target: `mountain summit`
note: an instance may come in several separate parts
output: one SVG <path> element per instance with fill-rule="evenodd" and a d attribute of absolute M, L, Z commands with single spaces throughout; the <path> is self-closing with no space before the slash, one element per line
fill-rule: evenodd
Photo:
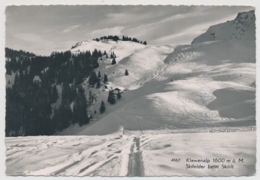
<path fill-rule="evenodd" d="M 234 20 L 219 24 L 211 26 L 205 33 L 195 38 L 192 42 L 192 44 L 202 42 L 212 41 L 227 40 L 239 40 L 243 39 L 248 40 L 248 39 L 253 40 L 255 39 L 255 15 L 254 10 L 251 11 L 238 13 L 237 17 Z"/>

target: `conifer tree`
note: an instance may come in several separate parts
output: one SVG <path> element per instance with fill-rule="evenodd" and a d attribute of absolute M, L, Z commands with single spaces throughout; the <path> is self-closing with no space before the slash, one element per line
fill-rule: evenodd
<path fill-rule="evenodd" d="M 93 102 L 93 95 L 91 89 L 89 92 L 89 102 L 88 100 L 89 104 L 90 106 Z"/>
<path fill-rule="evenodd" d="M 60 117 L 62 121 L 62 129 L 69 127 L 70 124 L 72 119 L 72 113 L 70 105 L 68 98 L 66 101 L 63 101 L 60 107 Z"/>
<path fill-rule="evenodd" d="M 109 90 L 107 102 L 111 103 L 110 102 L 111 98 L 111 91 Z"/>
<path fill-rule="evenodd" d="M 89 82 L 92 86 L 96 85 L 98 78 L 94 71 L 95 68 L 99 66 L 98 61 L 103 54 L 99 51 L 95 50 L 92 55 L 89 51 L 73 54 L 69 51 L 65 52 L 54 52 L 49 56 L 42 57 L 20 51 L 15 51 L 10 49 L 6 49 L 6 56 L 9 60 L 6 64 L 7 73 L 15 72 L 16 75 L 13 87 L 6 87 L 6 136 L 29 135 L 50 135 L 57 130 L 61 130 L 65 128 L 70 124 L 72 119 L 81 124 L 85 124 L 89 121 L 89 117 L 87 115 L 87 104 L 84 94 L 84 90 L 81 86 L 77 91 L 77 87 L 83 82 L 85 78 L 89 78 Z M 61 106 L 52 113 L 51 104 L 55 102 L 58 98 L 57 85 L 61 85 L 62 89 L 62 101 Z M 41 80 L 41 83 L 33 82 L 34 76 L 39 76 Z M 71 110 L 72 101 L 73 103 L 73 113 Z M 71 118 L 71 112 L 73 116 Z"/>
<path fill-rule="evenodd" d="M 98 79 L 96 74 L 95 71 L 93 71 L 90 76 L 89 79 L 89 85 L 94 86 L 97 81 L 97 79 Z"/>
<path fill-rule="evenodd" d="M 110 90 L 108 96 L 108 100 L 107 101 L 111 104 L 115 104 L 116 102 L 115 96 L 113 90 Z"/>
<path fill-rule="evenodd" d="M 71 96 L 70 92 L 71 88 L 70 90 L 70 85 L 66 82 L 64 82 L 62 86 L 62 103 L 64 103 L 68 100 L 70 99 L 70 94 Z"/>
<path fill-rule="evenodd" d="M 102 100 L 101 105 L 99 110 L 102 115 L 105 111 L 106 109 L 105 104 Z M 95 112 L 96 112 L 96 111 L 95 110 Z"/>
<path fill-rule="evenodd" d="M 96 86 L 97 89 L 100 88 L 101 84 L 100 85 L 100 80 L 98 78 Z"/>
<path fill-rule="evenodd" d="M 108 78 L 106 74 L 104 76 L 104 83 L 106 84 L 108 82 Z"/>
<path fill-rule="evenodd" d="M 57 90 L 56 85 L 54 85 L 51 91 L 51 101 L 52 103 L 56 102 L 56 101 L 58 98 L 58 94 Z"/>
<path fill-rule="evenodd" d="M 98 72 L 98 78 L 100 79 L 101 78 L 101 74 L 99 70 Z"/>
<path fill-rule="evenodd" d="M 125 75 L 128 76 L 129 75 L 128 70 L 125 70 Z"/>
<path fill-rule="evenodd" d="M 52 116 L 53 125 L 53 129 L 57 130 L 59 131 L 63 129 L 62 122 L 61 112 L 59 108 L 57 110 L 55 107 L 53 117 Z"/>
<path fill-rule="evenodd" d="M 113 65 L 116 64 L 116 61 L 114 57 L 111 64 Z"/>
<path fill-rule="evenodd" d="M 17 86 L 18 86 L 19 82 L 19 76 L 16 72 L 14 80 L 14 85 Z"/>
<path fill-rule="evenodd" d="M 87 103 L 84 90 L 81 86 L 79 86 L 78 91 L 76 98 L 74 102 L 73 111 L 73 115 L 74 123 L 77 122 L 81 126 L 85 124 L 89 123 L 89 119 L 87 111 Z"/>
<path fill-rule="evenodd" d="M 122 93 L 118 92 L 117 97 L 117 99 L 121 99 L 121 94 Z"/>

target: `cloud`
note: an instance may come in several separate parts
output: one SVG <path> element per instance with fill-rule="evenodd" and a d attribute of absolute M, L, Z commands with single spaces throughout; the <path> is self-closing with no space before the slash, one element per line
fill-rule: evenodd
<path fill-rule="evenodd" d="M 197 18 L 201 16 L 200 12 L 193 12 L 195 11 L 183 14 L 178 14 L 166 16 L 162 18 L 153 21 L 153 22 L 145 24 L 141 24 L 138 26 L 124 29 L 123 33 L 124 33 L 135 36 L 139 38 L 143 38 L 149 40 L 153 40 L 162 36 L 166 36 L 169 34 L 174 34 L 180 30 L 181 29 L 186 27 L 184 26 L 188 26 L 191 24 L 190 21 L 195 18 Z"/>
<path fill-rule="evenodd" d="M 139 22 L 150 19 L 154 18 L 151 13 L 143 14 L 123 13 L 111 13 L 107 14 L 105 19 L 104 22 L 108 24 L 126 24 Z"/>
<path fill-rule="evenodd" d="M 62 33 L 67 33 L 72 31 L 80 27 L 80 25 L 72 25 L 74 26 L 70 26 L 65 29 L 60 32 Z"/>
<path fill-rule="evenodd" d="M 140 39 L 147 40 L 149 44 L 158 44 L 163 45 L 168 43 L 171 44 L 173 43 L 176 44 L 190 43 L 194 38 L 203 33 L 207 30 L 209 26 L 225 22 L 225 21 L 234 19 L 235 13 L 229 12 L 231 13 L 225 13 L 218 16 L 215 16 L 218 11 L 211 7 L 204 7 L 202 8 L 196 8 L 191 12 L 184 14 L 170 15 L 159 20 L 147 24 L 143 24 L 139 26 L 124 29 L 122 33 L 125 33 L 131 36 L 134 36 Z M 217 12 L 209 13 L 213 10 Z"/>
<path fill-rule="evenodd" d="M 233 19 L 233 16 L 227 16 L 229 17 L 222 18 L 214 21 L 198 23 L 199 24 L 194 24 L 182 29 L 182 30 L 173 34 L 167 35 L 153 40 L 151 43 L 156 44 L 168 44 L 166 43 L 172 44 L 172 43 L 176 44 L 187 43 L 191 43 L 191 42 L 193 39 L 207 31 L 207 30 L 210 26 L 218 24 L 224 22 L 228 20 Z"/>
<path fill-rule="evenodd" d="M 38 6 L 15 6 L 6 9 L 6 45 L 11 48 L 29 50 L 34 52 L 34 50 L 42 54 L 46 54 L 56 49 L 65 50 L 69 48 L 77 42 L 81 41 L 109 35 L 126 35 L 147 41 L 150 44 L 168 44 L 176 43 L 180 44 L 193 41 L 192 40 L 197 36 L 204 32 L 210 26 L 221 22 L 225 22 L 229 16 L 234 16 L 229 19 L 234 19 L 237 13 L 243 11 L 252 9 L 252 7 L 236 6 L 154 6 Z"/>
<path fill-rule="evenodd" d="M 45 40 L 40 36 L 35 34 L 29 33 L 18 33 L 14 35 L 16 36 L 15 37 L 21 40 L 29 42 L 35 42 L 33 43 L 37 42 L 40 42 Z"/>
<path fill-rule="evenodd" d="M 122 35 L 122 30 L 125 28 L 122 26 L 117 26 L 110 28 L 106 28 L 94 30 L 86 34 L 85 33 L 85 38 L 88 39 L 92 39 L 97 38 L 102 36 L 113 35 L 118 35 L 118 36 Z"/>

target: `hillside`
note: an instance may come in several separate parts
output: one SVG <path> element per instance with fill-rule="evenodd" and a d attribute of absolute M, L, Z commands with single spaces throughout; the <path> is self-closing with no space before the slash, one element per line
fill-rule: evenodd
<path fill-rule="evenodd" d="M 111 65 L 111 58 L 104 58 L 99 61 L 99 67 L 95 69 L 95 72 L 99 72 L 103 76 L 105 73 L 108 77 L 108 84 L 102 84 L 100 88 L 93 88 L 88 86 L 88 78 L 83 84 L 86 93 L 90 91 L 97 97 L 95 101 L 91 107 L 88 107 L 92 115 L 95 111 L 99 113 L 100 103 L 103 100 L 106 106 L 106 111 L 103 115 L 98 113 L 94 115 L 94 120 L 91 124 L 84 127 L 73 126 L 61 132 L 56 133 L 59 134 L 76 134 L 83 129 L 88 128 L 95 124 L 98 124 L 100 119 L 107 116 L 111 112 L 115 111 L 123 105 L 140 96 L 131 90 L 137 89 L 142 86 L 143 81 L 147 80 L 151 74 L 155 73 L 157 68 L 164 65 L 163 61 L 169 53 L 173 51 L 173 46 L 148 46 L 142 45 L 132 42 L 123 42 L 123 41 L 116 43 L 114 41 L 102 42 L 88 41 L 88 42 L 81 46 L 76 47 L 79 49 L 71 51 L 74 53 L 78 51 L 84 51 L 87 49 L 86 47 L 95 49 L 97 46 L 102 47 L 102 51 L 111 52 L 113 51 L 108 51 L 112 45 L 114 54 L 116 55 L 116 59 L 117 63 L 115 65 Z M 108 89 L 105 88 L 106 85 L 110 89 L 120 88 L 126 90 L 122 93 L 122 97 L 119 101 L 118 99 L 116 104 L 111 105 L 107 102 L 108 94 Z M 113 132 L 118 130 L 121 125 L 116 124 L 109 122 L 112 124 L 107 127 L 113 129 L 112 133 Z M 129 71 L 129 75 L 125 77 L 124 73 L 126 69 Z M 102 128 L 99 129 L 102 131 Z"/>
<path fill-rule="evenodd" d="M 87 40 L 87 41 L 80 42 L 75 45 L 75 47 L 70 50 L 73 53 L 77 53 L 87 51 L 93 52 L 95 49 L 100 51 L 102 52 L 106 51 L 108 55 L 111 55 L 111 53 L 114 53 L 118 59 L 119 60 L 120 60 L 129 55 L 137 50 L 147 47 L 145 45 L 133 42 L 127 41 L 118 41 L 118 42 L 110 40 L 104 41 Z"/>
<path fill-rule="evenodd" d="M 120 61 L 120 63 L 108 68 L 108 75 L 114 77 L 110 79 L 112 84 L 129 88 L 129 91 L 125 92 L 122 99 L 115 105 L 109 106 L 107 111 L 101 120 L 85 128 L 81 128 L 79 133 L 68 131 L 66 132 L 87 135 L 109 134 L 122 127 L 126 130 L 131 130 L 138 131 L 155 129 L 184 129 L 208 127 L 227 127 L 231 126 L 239 127 L 255 125 L 255 61 L 255 44 L 254 40 L 242 38 L 240 40 L 226 39 L 209 42 L 198 42 L 198 38 L 195 38 L 192 45 L 184 45 L 176 47 L 171 54 L 169 47 L 163 47 L 159 48 L 150 46 L 140 50 Z M 150 62 L 146 54 L 152 54 L 151 51 L 156 48 L 157 49 L 151 57 L 163 57 L 159 54 L 169 54 L 162 58 L 154 59 Z M 134 76 L 123 76 L 122 73 L 126 67 L 131 68 L 130 73 Z M 254 36 L 252 28 L 248 28 L 245 32 L 250 38 Z M 137 63 L 138 59 L 142 59 L 143 66 Z M 241 17 L 245 17 L 244 13 L 240 13 L 236 19 Z M 248 12 L 248 18 L 252 12 Z M 245 20 L 243 24 L 249 24 Z M 248 21 L 252 19 L 247 18 Z"/>
<path fill-rule="evenodd" d="M 95 70 L 96 72 L 100 71 L 108 74 L 111 80 L 110 81 L 116 86 L 122 86 L 128 89 L 134 82 L 139 81 L 147 76 L 157 68 L 163 64 L 163 60 L 167 55 L 173 51 L 173 46 L 147 46 L 139 43 L 127 41 L 120 41 L 116 42 L 111 40 L 105 41 L 98 41 L 90 40 L 88 41 L 84 41 L 76 44 L 74 48 L 69 51 L 76 54 L 80 52 L 89 51 L 99 50 L 102 52 L 107 52 L 109 58 L 104 57 L 102 62 L 100 58 L 100 67 Z M 110 58 L 111 54 L 115 54 L 117 65 L 111 65 L 112 58 Z M 125 69 L 128 69 L 130 73 L 128 78 L 124 76 Z"/>

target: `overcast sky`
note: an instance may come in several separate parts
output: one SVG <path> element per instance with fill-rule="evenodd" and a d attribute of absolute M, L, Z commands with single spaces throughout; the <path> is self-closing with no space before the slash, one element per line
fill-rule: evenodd
<path fill-rule="evenodd" d="M 76 44 L 77 42 L 87 40 L 106 35 L 126 35 L 137 38 L 144 41 L 145 40 L 150 44 L 160 45 L 169 44 L 185 44 L 189 43 L 197 36 L 206 31 L 209 26 L 229 20 L 233 20 L 236 16 L 238 12 L 252 10 L 252 7 L 234 6 L 232 7 L 224 6 L 136 6 L 86 6 L 10 6 L 6 8 L 6 46 L 18 50 L 24 50 L 32 52 L 39 55 L 48 55 L 54 51 L 64 51 L 70 49 L 72 45 Z"/>

